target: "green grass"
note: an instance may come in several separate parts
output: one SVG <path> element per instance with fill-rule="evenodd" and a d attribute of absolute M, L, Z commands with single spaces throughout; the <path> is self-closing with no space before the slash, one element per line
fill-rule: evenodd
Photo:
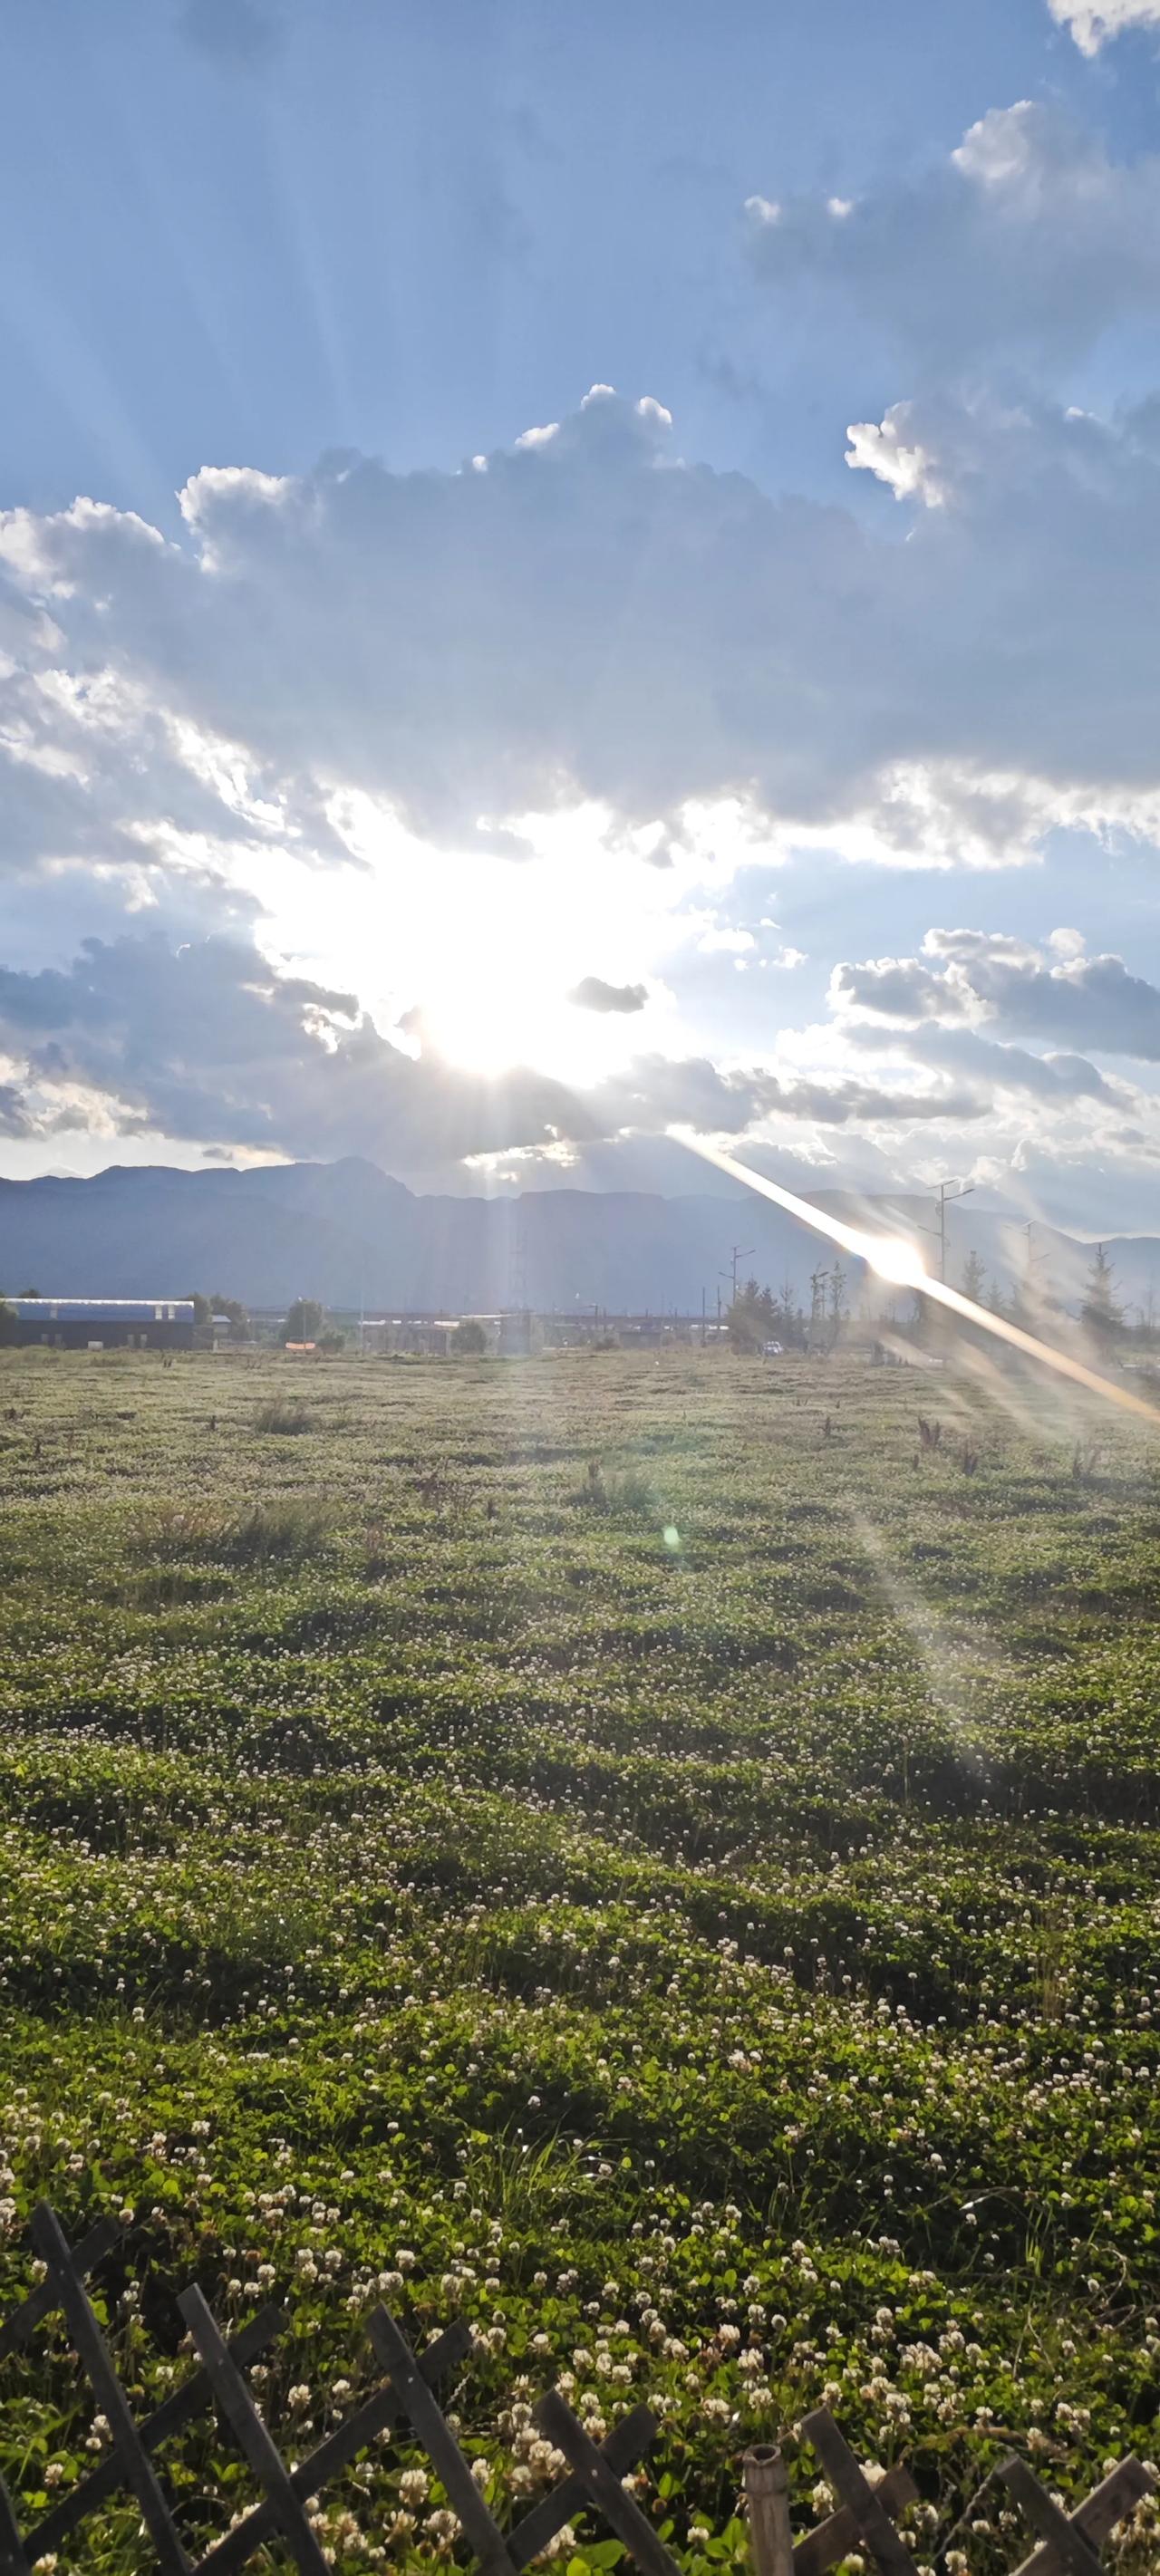
<path fill-rule="evenodd" d="M 737 2556 L 736 2463 L 827 2394 L 864 2456 L 906 2458 L 945 2524 L 1012 2440 L 1070 2498 L 1117 2452 L 1157 2444 L 1160 1993 L 1160 1448 L 1145 1432 L 1037 1389 L 832 1364 L 607 1354 L 453 1369 L 337 1361 L 311 1371 L 306 1399 L 281 1359 L 6 1354 L 0 1364 L 0 2303 L 28 2286 L 23 2218 L 45 2192 L 75 2230 L 96 2207 L 127 2210 L 127 2253 L 108 2296 L 117 2348 L 143 2404 L 180 2362 L 170 2292 L 193 2275 L 231 2319 L 277 2294 L 294 2320 L 262 2399 L 289 2448 L 307 2440 L 290 2388 L 310 2382 L 314 2434 L 373 2374 L 359 2313 L 384 2294 L 419 2336 L 462 2307 L 479 2341 L 455 2403 L 501 2515 L 542 2473 L 505 2411 L 563 2372 L 594 2422 L 649 2393 L 664 2423 L 646 2494 L 689 2570 Z M 0 2375 L 0 2455 L 24 2514 L 93 2455 L 61 2343 L 42 2337 L 36 2366 Z M 434 2488 L 410 2532 L 389 2455 L 330 2536 L 340 2568 L 431 2558 Z M 173 2465 L 190 2535 L 220 2527 L 250 2488 L 207 2502 L 225 2453 L 207 2430 Z M 962 2540 L 973 2576 L 1015 2565 L 1023 2548 L 989 2494 Z M 111 2508 L 83 2563 L 116 2576 L 142 2562 L 136 2508 Z M 795 2464 L 800 2527 L 816 2517 L 807 2455 Z M 1125 2545 L 1123 2570 L 1154 2567 L 1156 2535 Z M 919 1405 L 943 1439 L 920 1448 Z"/>

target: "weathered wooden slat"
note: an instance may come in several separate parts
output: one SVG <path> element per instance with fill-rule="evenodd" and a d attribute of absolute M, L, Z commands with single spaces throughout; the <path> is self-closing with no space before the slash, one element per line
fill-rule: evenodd
<path fill-rule="evenodd" d="M 195 2284 L 179 2295 L 178 2306 L 189 2328 L 219 2404 L 250 2467 L 261 2480 L 276 2514 L 277 2525 L 302 2576 L 327 2576 L 327 2561 L 291 2483 L 289 2474 L 268 2429 L 257 2410 L 247 2384 L 232 2361 L 223 2338 L 200 2289 Z"/>
<path fill-rule="evenodd" d="M 57 2291 L 50 2273 L 0 2325 L 0 2361 L 29 2341 L 36 2328 L 58 2305 Z M 112 2249 L 123 2231 L 112 2219 L 101 2219 L 72 2249 L 72 2262 L 77 2273 L 82 2277 L 90 2274 Z"/>
<path fill-rule="evenodd" d="M 30 2561 L 24 2546 L 9 2494 L 4 2483 L 0 2478 L 0 2576 L 30 2576 Z"/>
<path fill-rule="evenodd" d="M 850 2511 L 859 2536 L 885 2576 L 916 2576 L 915 2562 L 878 2493 L 870 2485 L 828 2408 L 819 2408 L 802 2419 L 802 2431 L 815 2450 L 840 2501 Z"/>
<path fill-rule="evenodd" d="M 538 2424 L 567 2459 L 612 2531 L 623 2543 L 644 2576 L 677 2576 L 676 2564 L 595 2443 L 591 2439 L 558 2390 L 552 2389 L 541 2399 L 535 2411 Z"/>
<path fill-rule="evenodd" d="M 1117 2522 L 1127 2514 L 1143 2495 L 1154 2490 L 1156 2481 L 1136 2455 L 1127 2455 L 1085 2499 L 1070 2518 L 1098 2550 Z M 1015 2576 L 1060 2576 L 1060 2562 L 1053 2541 L 1043 2540 L 1015 2571 Z"/>
<path fill-rule="evenodd" d="M 855 2519 L 848 2506 L 843 2506 L 795 2545 L 793 2556 L 794 2576 L 825 2576 L 825 2571 L 856 2550 L 860 2535 Z M 892 2518 L 896 2518 L 907 2506 L 917 2501 L 919 2492 L 906 2466 L 898 2465 L 889 2471 L 873 2490 Z"/>
<path fill-rule="evenodd" d="M 593 2500 L 581 2477 L 573 2472 L 530 2510 L 507 2534 L 507 2548 L 517 2567 L 524 2568 L 546 2548 L 559 2531 Z M 614 2426 L 599 2450 L 618 2479 L 632 2469 L 656 2436 L 656 2420 L 646 2405 L 639 2405 Z"/>
<path fill-rule="evenodd" d="M 55 2551 L 78 2524 L 123 2482 L 124 2474 L 117 2453 L 111 2453 L 75 2488 L 62 2498 L 26 2537 L 32 2560 Z M 142 2444 L 151 2454 L 213 2402 L 213 2389 L 205 2369 L 201 2367 L 138 2426 Z M 289 2323 L 284 2313 L 273 2305 L 267 2305 L 230 2340 L 226 2348 L 238 2367 L 257 2357 Z"/>
<path fill-rule="evenodd" d="M 1000 2464 L 999 2474 L 1043 2541 L 1049 2545 L 1059 2569 L 1067 2572 L 1067 2576 L 1090 2576 L 1099 2564 L 1099 2549 L 1082 2528 L 1061 2509 L 1043 2487 L 1028 2464 L 1015 2454 Z"/>
<path fill-rule="evenodd" d="M 55 2213 L 47 2203 L 38 2204 L 30 2226 L 33 2243 L 52 2273 L 68 2328 L 101 2410 L 105 2414 L 125 2480 L 135 2494 L 165 2576 L 190 2576 L 190 2563 L 125 2396 L 83 2282 L 75 2270 L 69 2248 Z"/>
<path fill-rule="evenodd" d="M 392 2387 L 378 2389 L 359 2409 L 332 2432 L 300 2465 L 290 2471 L 290 2482 L 295 2495 L 305 2500 L 320 2492 L 368 2444 L 399 2421 L 403 2411 Z M 217 2541 L 199 2563 L 197 2576 L 231 2576 L 278 2527 L 272 2502 L 267 2497 Z M 462 2321 L 455 2321 L 419 2357 L 417 2366 L 432 2386 L 471 2350 L 471 2332 Z"/>
<path fill-rule="evenodd" d="M 400 2403 L 436 2470 L 469 2543 L 485 2569 L 493 2570 L 493 2576 L 511 2576 L 512 2563 L 502 2534 L 474 2481 L 470 2466 L 455 2439 L 399 2327 L 384 2307 L 378 2306 L 368 2319 L 368 2329 L 377 2354 L 388 2372 Z"/>

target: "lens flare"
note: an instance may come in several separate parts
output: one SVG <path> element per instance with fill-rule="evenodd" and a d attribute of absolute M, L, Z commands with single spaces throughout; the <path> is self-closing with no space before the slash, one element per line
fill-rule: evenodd
<path fill-rule="evenodd" d="M 924 1261 L 918 1247 L 904 1237 L 878 1237 L 866 1232 L 860 1247 L 862 1256 L 879 1277 L 893 1284 L 920 1287 L 927 1285 L 927 1274 Z"/>
<path fill-rule="evenodd" d="M 902 1237 L 881 1237 L 843 1222 L 684 1129 L 672 1129 L 678 1139 L 725 1174 L 773 1202 L 855 1258 L 861 1259 L 894 1284 L 908 1285 L 951 1312 L 1090 1392 L 1156 1427 L 1160 1427 L 1160 1410 L 1138 1395 L 1090 1369 L 1078 1359 L 984 1308 L 927 1272 L 918 1249 Z"/>

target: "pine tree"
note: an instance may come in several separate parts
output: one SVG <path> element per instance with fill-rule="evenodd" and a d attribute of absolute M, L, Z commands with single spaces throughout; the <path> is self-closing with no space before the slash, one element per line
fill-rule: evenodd
<path fill-rule="evenodd" d="M 964 1265 L 962 1281 L 962 1293 L 975 1304 L 983 1304 L 986 1280 L 985 1268 L 978 1253 L 972 1249 L 968 1254 Z"/>
<path fill-rule="evenodd" d="M 1098 1244 L 1089 1270 L 1081 1311 L 1082 1321 L 1096 1338 L 1110 1339 L 1123 1327 L 1123 1309 L 1115 1295 L 1115 1273 L 1102 1244 Z"/>

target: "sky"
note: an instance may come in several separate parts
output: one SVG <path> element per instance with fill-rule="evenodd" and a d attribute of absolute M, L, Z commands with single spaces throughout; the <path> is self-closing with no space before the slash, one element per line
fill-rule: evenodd
<path fill-rule="evenodd" d="M 1160 1231 L 1160 357 L 1160 0 L 587 0 L 35 0 L 0 0 L 0 70 L 9 107 L 0 207 L 0 1174 L 363 1155 L 418 1188 L 701 1187 L 682 1134 L 713 1140 L 797 1188 L 907 1189 L 950 1178 L 1086 1236 Z"/>

